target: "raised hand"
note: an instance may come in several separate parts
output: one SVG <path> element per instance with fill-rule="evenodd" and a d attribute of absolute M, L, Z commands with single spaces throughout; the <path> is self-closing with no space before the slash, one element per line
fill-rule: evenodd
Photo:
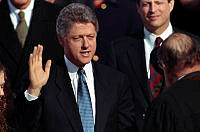
<path fill-rule="evenodd" d="M 47 83 L 49 76 L 51 64 L 51 60 L 48 60 L 45 66 L 45 68 L 43 71 L 42 62 L 42 58 L 43 46 L 41 45 L 39 45 L 34 47 L 34 50 L 32 54 L 30 54 L 29 61 L 29 72 L 30 84 L 28 89 L 27 92 L 32 95 L 38 97 L 40 94 L 41 88 Z"/>

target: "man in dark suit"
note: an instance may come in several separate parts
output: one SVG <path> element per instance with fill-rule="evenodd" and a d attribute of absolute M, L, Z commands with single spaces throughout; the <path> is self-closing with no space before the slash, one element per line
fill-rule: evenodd
<path fill-rule="evenodd" d="M 156 99 L 150 107 L 146 115 L 145 123 L 144 132 L 196 132 L 200 131 L 200 106 L 199 102 L 200 96 L 200 57 L 199 44 L 196 40 L 185 34 L 179 33 L 174 33 L 166 39 L 163 43 L 158 52 L 158 60 L 164 72 L 166 84 L 168 88 L 166 92 Z"/>
<path fill-rule="evenodd" d="M 18 93 L 22 90 L 16 88 L 22 76 L 28 69 L 28 61 L 29 55 L 33 49 L 35 45 L 39 44 L 43 45 L 45 50 L 43 54 L 44 60 L 50 59 L 54 60 L 63 56 L 62 49 L 58 42 L 57 36 L 55 27 L 56 19 L 60 9 L 53 5 L 43 1 L 44 0 L 24 0 L 26 1 L 20 0 L 17 1 L 13 0 L 3 0 L 0 4 L 0 20 L 1 18 L 0 25 L 0 58 L 7 68 L 8 70 L 8 76 L 11 82 L 13 92 Z M 18 14 L 22 10 L 25 14 L 25 19 L 28 30 L 23 47 L 21 44 L 18 37 L 17 32 L 17 28 L 20 21 Z"/>
<path fill-rule="evenodd" d="M 91 62 L 96 50 L 96 39 L 98 28 L 98 21 L 93 11 L 88 7 L 82 4 L 77 3 L 73 3 L 62 9 L 57 20 L 57 32 L 60 44 L 64 49 L 64 57 L 60 63 L 55 64 L 48 60 L 45 67 L 45 70 L 42 69 L 42 57 L 41 57 L 43 48 L 41 45 L 34 47 L 34 51 L 30 56 L 29 64 L 30 68 L 29 72 L 30 79 L 30 83 L 27 90 L 25 93 L 26 100 L 22 95 L 18 106 L 21 106 L 19 112 L 23 113 L 23 119 L 18 122 L 22 122 L 22 131 L 31 131 L 53 132 L 57 131 L 62 132 L 66 131 L 69 132 L 84 132 L 89 131 L 94 132 L 138 131 L 135 126 L 134 107 L 130 90 L 128 78 L 123 74 L 101 64 Z M 84 95 L 90 96 L 87 103 L 81 104 Z M 80 78 L 84 79 L 84 86 L 87 90 L 82 94 L 80 94 L 81 90 L 84 91 Z M 85 70 L 83 77 L 78 74 L 80 70 Z M 82 107 L 87 106 L 85 109 L 91 109 L 88 111 L 82 112 Z M 87 120 L 86 125 L 84 118 L 87 114 Z"/>
<path fill-rule="evenodd" d="M 170 22 L 170 14 L 173 9 L 174 5 L 174 0 L 137 0 L 137 8 L 142 20 L 144 24 L 144 30 L 141 31 L 129 37 L 120 38 L 113 43 L 114 48 L 112 53 L 113 57 L 112 60 L 114 60 L 112 66 L 122 72 L 126 73 L 129 77 L 131 84 L 133 94 L 136 100 L 134 101 L 136 109 L 136 119 L 138 127 L 142 131 L 145 116 L 145 112 L 152 101 L 154 96 L 156 98 L 151 90 L 150 85 L 151 76 L 150 71 L 150 58 L 151 53 L 156 46 L 155 43 L 156 38 L 160 38 L 164 40 L 171 34 L 174 32 L 182 32 L 179 30 L 173 28 Z M 157 95 L 162 94 L 166 89 L 164 82 L 158 90 Z"/>

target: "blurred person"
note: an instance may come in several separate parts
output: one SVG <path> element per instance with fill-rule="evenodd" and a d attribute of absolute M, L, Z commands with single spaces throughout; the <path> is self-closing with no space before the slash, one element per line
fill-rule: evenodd
<path fill-rule="evenodd" d="M 155 53 L 164 40 L 174 32 L 185 32 L 172 26 L 170 19 L 170 15 L 173 9 L 174 5 L 174 0 L 137 0 L 137 10 L 143 22 L 144 26 L 143 30 L 133 34 L 129 37 L 124 37 L 114 41 L 113 44 L 112 52 L 110 53 L 113 57 L 111 61 L 113 67 L 124 73 L 126 73 L 129 77 L 132 89 L 134 99 L 135 107 L 136 120 L 138 128 L 142 131 L 146 111 L 153 99 L 155 99 L 167 89 L 164 82 L 164 77 L 162 72 L 155 67 Z M 199 41 L 200 41 L 199 37 L 195 36 Z M 193 36 L 193 34 L 187 33 Z"/>
<path fill-rule="evenodd" d="M 0 131 L 3 132 L 7 132 L 12 130 L 10 125 L 9 122 L 9 118 L 11 118 L 11 114 L 13 109 L 12 93 L 9 85 L 6 73 L 6 70 L 2 63 L 0 61 Z"/>
<path fill-rule="evenodd" d="M 165 78 L 166 84 L 168 88 L 165 93 L 155 100 L 150 107 L 146 115 L 145 123 L 144 128 L 144 132 L 196 132 L 200 130 L 200 107 L 199 103 L 200 95 L 200 53 L 199 48 L 200 44 L 193 38 L 185 34 L 179 33 L 174 33 L 166 39 L 158 51 L 158 61 L 164 71 Z"/>
<path fill-rule="evenodd" d="M 58 63 L 52 63 L 51 60 L 48 60 L 43 71 L 42 64 L 42 55 L 43 49 L 42 45 L 35 46 L 33 52 L 30 56 L 29 63 L 29 70 L 30 82 L 28 85 L 25 80 L 24 87 L 28 88 L 24 95 L 19 97 L 19 104 L 24 121 L 23 125 L 24 131 L 33 130 L 31 131 L 53 132 L 57 131 L 78 132 L 96 131 L 103 132 L 130 131 L 137 132 L 135 125 L 135 120 L 133 112 L 134 108 L 133 102 L 129 86 L 128 78 L 123 74 L 113 69 L 102 64 L 97 63 L 92 60 L 96 50 L 96 40 L 98 29 L 98 22 L 94 12 L 87 6 L 77 3 L 72 3 L 61 10 L 57 20 L 57 32 L 60 44 L 64 49 L 63 59 Z"/>
<path fill-rule="evenodd" d="M 1 18 L 0 25 L 0 59 L 5 65 L 8 71 L 7 75 L 11 83 L 12 90 L 16 95 L 23 91 L 22 89 L 16 89 L 23 75 L 28 69 L 28 63 L 29 55 L 33 49 L 35 45 L 39 44 L 43 45 L 45 51 L 43 55 L 44 59 L 45 60 L 49 59 L 56 60 L 57 58 L 61 58 L 63 54 L 63 50 L 59 44 L 56 33 L 55 25 L 57 16 L 60 10 L 57 6 L 43 1 L 44 0 L 3 0 L 0 4 L 0 20 Z"/>

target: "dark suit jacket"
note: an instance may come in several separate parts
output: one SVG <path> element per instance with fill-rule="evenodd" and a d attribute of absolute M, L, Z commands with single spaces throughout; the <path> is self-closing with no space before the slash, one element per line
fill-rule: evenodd
<path fill-rule="evenodd" d="M 8 70 L 8 76 L 11 81 L 13 91 L 17 93 L 21 91 L 15 87 L 18 83 L 20 80 L 22 76 L 28 69 L 28 61 L 30 53 L 33 51 L 33 47 L 39 44 L 43 45 L 44 49 L 43 55 L 44 61 L 45 63 L 47 59 L 52 59 L 54 60 L 63 56 L 63 54 L 61 46 L 59 45 L 56 33 L 56 25 L 55 27 L 56 18 L 59 12 L 59 8 L 58 8 L 54 5 L 47 3 L 42 0 L 35 0 L 34 7 L 32 14 L 31 22 L 30 25 L 24 48 L 21 48 L 16 32 L 14 29 L 9 15 L 10 11 L 7 2 L 7 0 L 3 0 L 0 4 L 0 55 L 0 59 L 6 66 Z"/>
<path fill-rule="evenodd" d="M 136 116 L 136 120 L 137 124 L 141 132 L 143 125 L 145 116 L 145 112 L 152 101 L 152 95 L 149 87 L 146 66 L 145 54 L 144 43 L 144 34 L 142 30 L 141 32 L 131 35 L 133 36 L 121 38 L 113 42 L 112 55 L 111 62 L 110 64 L 117 69 L 122 72 L 128 75 L 129 79 L 130 79 L 133 95 L 135 98 L 134 105 L 135 103 Z M 198 39 L 199 43 L 200 41 L 199 36 L 195 36 L 189 33 L 186 34 L 191 35 Z M 166 89 L 165 85 L 161 90 L 161 95 Z M 174 29 L 175 32 L 184 32 L 178 29 Z"/>
<path fill-rule="evenodd" d="M 47 84 L 41 89 L 43 90 L 39 99 L 29 102 L 23 96 L 19 97 L 19 103 L 17 106 L 19 111 L 23 115 L 19 121 L 22 125 L 20 131 L 24 131 L 59 132 L 83 132 L 83 130 L 77 105 L 73 91 L 70 78 L 68 74 L 67 69 L 65 65 L 52 65 L 51 70 L 50 77 Z M 95 132 L 107 132 L 130 131 L 136 132 L 134 113 L 133 115 L 134 106 L 132 102 L 132 96 L 130 92 L 130 87 L 128 87 L 128 78 L 123 74 L 103 65 L 99 64 L 94 64 L 94 81 L 95 85 L 96 107 Z"/>
<path fill-rule="evenodd" d="M 150 107 L 146 115 L 145 125 L 144 130 L 144 132 L 199 132 L 200 130 L 200 102 L 199 104 L 200 96 L 200 72 L 196 72 L 190 74 L 174 83 L 163 95 L 156 99 Z"/>

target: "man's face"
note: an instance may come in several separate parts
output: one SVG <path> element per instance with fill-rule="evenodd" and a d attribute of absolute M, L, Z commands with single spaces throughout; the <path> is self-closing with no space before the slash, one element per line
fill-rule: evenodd
<path fill-rule="evenodd" d="M 64 48 L 64 51 L 67 58 L 74 64 L 79 67 L 83 67 L 84 65 L 89 63 L 92 59 L 95 53 L 96 49 L 96 39 L 97 33 L 93 24 L 91 23 L 74 23 L 72 26 L 71 30 L 69 31 L 64 39 L 63 43 L 61 44 Z"/>
<path fill-rule="evenodd" d="M 171 0 L 169 3 L 168 0 L 141 0 L 139 5 L 137 5 L 138 11 L 145 26 L 150 32 L 154 32 L 155 30 L 159 30 L 163 31 L 167 28 L 170 21 L 170 14 L 174 6 L 174 0 Z"/>
<path fill-rule="evenodd" d="M 3 89 L 5 82 L 4 72 L 2 71 L 0 71 L 0 96 L 4 96 L 4 92 Z"/>
<path fill-rule="evenodd" d="M 32 0 L 10 0 L 11 2 L 16 8 L 21 9 L 26 9 L 29 5 L 31 1 Z"/>

